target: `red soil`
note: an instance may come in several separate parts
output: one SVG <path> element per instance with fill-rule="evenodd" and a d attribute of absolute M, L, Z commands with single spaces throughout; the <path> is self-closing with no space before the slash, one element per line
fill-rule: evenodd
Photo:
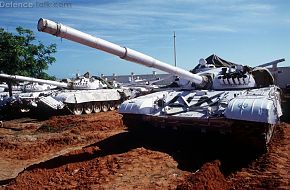
<path fill-rule="evenodd" d="M 277 127 L 268 153 L 260 155 L 239 154 L 240 150 L 224 149 L 214 141 L 207 143 L 170 136 L 151 131 L 139 134 L 128 132 L 122 123 L 121 116 L 115 112 L 107 112 L 95 114 L 76 116 L 56 116 L 44 121 L 33 120 L 25 118 L 3 122 L 4 126 L 0 130 L 0 174 L 2 186 L 0 189 L 136 189 L 249 189 L 290 189 L 290 157 L 290 125 L 284 123 Z"/>

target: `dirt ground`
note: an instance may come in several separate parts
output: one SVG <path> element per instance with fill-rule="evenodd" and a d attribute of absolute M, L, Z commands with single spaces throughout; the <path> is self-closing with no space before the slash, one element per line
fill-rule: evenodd
<path fill-rule="evenodd" d="M 0 189 L 208 189 L 290 189 L 290 125 L 286 123 L 279 124 L 276 129 L 267 154 L 259 154 L 248 151 L 247 147 L 237 147 L 229 143 L 225 139 L 213 137 L 195 137 L 187 133 L 182 134 L 169 131 L 157 130 L 128 131 L 122 122 L 121 115 L 114 111 L 104 113 L 76 116 L 53 116 L 47 119 L 36 119 L 29 117 L 24 117 L 3 122 L 0 132 Z"/>

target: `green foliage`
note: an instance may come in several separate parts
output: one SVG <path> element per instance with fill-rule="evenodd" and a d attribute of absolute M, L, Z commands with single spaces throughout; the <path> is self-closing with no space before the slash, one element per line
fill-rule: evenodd
<path fill-rule="evenodd" d="M 22 28 L 23 27 L 16 27 L 17 34 L 10 33 L 6 31 L 2 28 L 0 28 L 0 71 L 7 74 L 27 76 L 31 77 L 47 79 L 55 79 L 43 71 L 47 70 L 49 65 L 50 65 L 57 60 L 52 56 L 56 51 L 56 45 L 52 44 L 48 46 L 46 46 L 39 41 L 38 40 L 38 44 L 33 43 L 35 40 L 35 35 L 31 30 Z"/>

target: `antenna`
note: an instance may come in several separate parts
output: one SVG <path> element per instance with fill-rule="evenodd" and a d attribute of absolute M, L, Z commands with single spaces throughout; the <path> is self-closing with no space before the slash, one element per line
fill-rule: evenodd
<path fill-rule="evenodd" d="M 174 37 L 173 35 L 174 39 L 174 64 L 175 68 L 177 63 L 176 62 L 176 45 L 175 38 L 176 40 L 175 30 L 174 33 Z"/>

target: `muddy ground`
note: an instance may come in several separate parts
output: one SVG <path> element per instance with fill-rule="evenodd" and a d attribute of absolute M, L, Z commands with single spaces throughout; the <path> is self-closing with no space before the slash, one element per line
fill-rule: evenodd
<path fill-rule="evenodd" d="M 0 129 L 0 189 L 290 189 L 290 125 L 282 122 L 276 129 L 268 153 L 264 154 L 249 151 L 248 147 L 239 147 L 220 137 L 196 137 L 186 133 L 176 133 L 171 131 L 153 130 L 128 131 L 122 122 L 121 117 L 116 111 L 111 112 L 77 116 L 55 116 L 45 119 L 26 117 L 5 121 Z"/>

